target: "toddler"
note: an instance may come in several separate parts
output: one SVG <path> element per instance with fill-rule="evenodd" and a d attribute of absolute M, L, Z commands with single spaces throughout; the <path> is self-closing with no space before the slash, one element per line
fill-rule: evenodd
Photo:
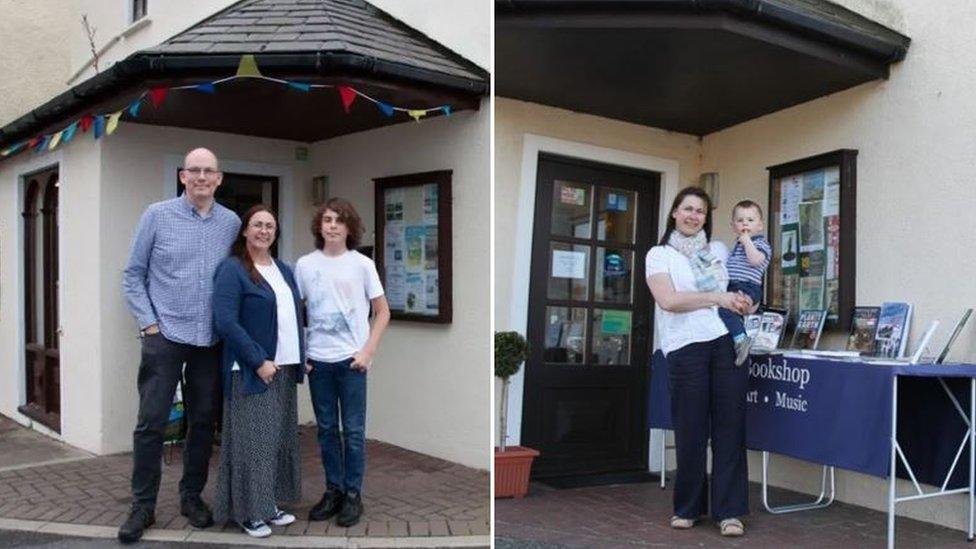
<path fill-rule="evenodd" d="M 729 278 L 728 291 L 733 292 L 739 291 L 749 296 L 755 304 L 761 303 L 763 278 L 772 256 L 771 246 L 763 234 L 763 213 L 761 208 L 756 202 L 749 200 L 742 200 L 733 207 L 731 227 L 737 238 L 726 263 Z M 747 360 L 751 346 L 751 339 L 746 335 L 742 316 L 728 309 L 720 308 L 719 313 L 734 341 L 736 354 L 735 365 L 741 365 Z"/>

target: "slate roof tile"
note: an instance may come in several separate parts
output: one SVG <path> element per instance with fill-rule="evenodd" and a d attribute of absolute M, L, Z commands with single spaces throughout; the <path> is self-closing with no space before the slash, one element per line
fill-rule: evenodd
<path fill-rule="evenodd" d="M 299 51 L 342 51 L 453 76 L 486 81 L 487 73 L 462 57 L 362 0 L 243 0 L 156 47 L 148 49 L 146 53 L 238 52 L 245 53 Z"/>

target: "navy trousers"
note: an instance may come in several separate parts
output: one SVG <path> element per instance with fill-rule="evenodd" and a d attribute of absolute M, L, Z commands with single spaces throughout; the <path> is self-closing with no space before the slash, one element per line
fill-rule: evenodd
<path fill-rule="evenodd" d="M 709 513 L 709 494 L 711 515 L 716 521 L 748 514 L 748 479 L 745 440 L 745 420 L 748 368 L 735 366 L 732 339 L 728 334 L 712 341 L 689 344 L 666 355 L 671 385 L 671 402 L 677 461 L 674 495 L 674 514 L 682 518 L 694 519 Z M 710 491 L 706 468 L 706 450 L 710 438 L 712 451 L 712 475 Z"/>

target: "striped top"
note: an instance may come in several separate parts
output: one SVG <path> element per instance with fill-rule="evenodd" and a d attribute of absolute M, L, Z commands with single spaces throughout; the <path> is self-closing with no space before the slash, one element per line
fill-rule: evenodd
<path fill-rule="evenodd" d="M 213 278 L 217 267 L 229 254 L 230 246 L 236 238 L 241 222 L 234 212 L 216 202 L 207 215 L 201 216 L 185 196 L 151 204 L 143 214 L 136 229 L 123 275 L 123 292 L 129 308 L 141 329 L 157 323 L 162 334 L 170 341 L 197 346 L 210 346 L 216 343 L 212 317 Z"/>
<path fill-rule="evenodd" d="M 762 235 L 757 235 L 751 237 L 753 243 L 759 251 L 765 255 L 765 260 L 760 266 L 755 266 L 749 263 L 744 246 L 737 240 L 727 260 L 726 265 L 729 276 L 729 280 L 744 281 L 762 285 L 764 274 L 769 264 L 772 253 L 772 249 L 766 238 Z"/>

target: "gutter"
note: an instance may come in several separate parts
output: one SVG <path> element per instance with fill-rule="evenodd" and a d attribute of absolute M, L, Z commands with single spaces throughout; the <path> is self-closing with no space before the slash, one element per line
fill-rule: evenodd
<path fill-rule="evenodd" d="M 819 16 L 815 11 L 801 7 L 799 3 L 786 0 L 495 0 L 496 15 L 540 14 L 546 12 L 558 12 L 562 14 L 577 12 L 622 13 L 639 11 L 652 12 L 725 12 L 735 16 L 752 19 L 800 33 L 813 36 L 840 46 L 850 48 L 886 63 L 891 63 L 904 60 L 910 43 L 910 38 L 843 7 L 829 3 L 830 8 L 844 12 L 866 31 L 860 32 L 851 26 Z"/>
<path fill-rule="evenodd" d="M 30 137 L 47 127 L 53 125 L 81 112 L 90 105 L 109 98 L 147 80 L 197 76 L 204 77 L 236 71 L 243 53 L 214 55 L 153 53 L 149 51 L 136 53 L 87 80 L 56 96 L 41 106 L 0 128 L 0 148 Z M 343 72 L 405 80 L 442 89 L 480 96 L 489 94 L 488 74 L 485 70 L 482 81 L 440 73 L 354 54 L 314 51 L 277 54 L 253 54 L 261 69 L 269 74 L 300 74 L 328 76 Z"/>

